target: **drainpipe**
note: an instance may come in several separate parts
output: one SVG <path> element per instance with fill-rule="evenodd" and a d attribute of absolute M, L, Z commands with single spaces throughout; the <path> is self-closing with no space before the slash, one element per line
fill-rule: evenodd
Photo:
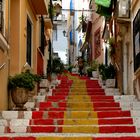
<path fill-rule="evenodd" d="M 8 38 L 7 41 L 8 39 L 8 44 L 10 44 L 10 0 L 8 0 Z M 8 64 L 8 78 L 10 75 L 10 58 L 9 54 L 10 46 L 7 51 L 8 62 L 7 66 Z M 8 100 L 7 98 L 8 104 L 8 111 L 10 108 L 10 100 L 11 102 L 10 97 L 10 93 L 11 95 L 10 91 L 9 94 L 7 90 L 8 96 Z M 8 84 L 8 83 L 7 82 L 7 84 Z"/>

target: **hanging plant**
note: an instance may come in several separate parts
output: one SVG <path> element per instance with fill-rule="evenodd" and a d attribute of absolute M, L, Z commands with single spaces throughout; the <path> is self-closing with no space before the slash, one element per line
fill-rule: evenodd
<path fill-rule="evenodd" d="M 109 43 L 109 51 L 110 49 L 109 53 L 111 58 L 115 53 L 115 39 L 116 38 L 112 37 L 111 38 L 110 37 L 108 41 Z"/>
<path fill-rule="evenodd" d="M 82 14 L 79 18 L 80 23 L 78 27 L 82 26 L 80 27 L 82 27 L 82 32 L 86 32 L 87 26 L 87 16 L 85 16 Z"/>

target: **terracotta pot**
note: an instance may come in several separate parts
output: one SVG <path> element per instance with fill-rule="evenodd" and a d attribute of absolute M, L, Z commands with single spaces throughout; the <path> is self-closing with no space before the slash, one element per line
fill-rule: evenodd
<path fill-rule="evenodd" d="M 28 100 L 28 90 L 27 90 L 23 88 L 17 88 L 15 89 L 11 92 L 11 94 L 12 100 L 16 106 L 16 108 L 23 109 L 24 109 L 24 105 Z"/>

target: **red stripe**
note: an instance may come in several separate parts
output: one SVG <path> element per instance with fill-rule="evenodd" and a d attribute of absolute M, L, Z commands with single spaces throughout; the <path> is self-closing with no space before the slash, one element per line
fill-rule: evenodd
<path fill-rule="evenodd" d="M 39 108 L 39 111 L 65 111 L 68 110 L 64 107 L 52 108 L 47 108 L 43 107 L 45 108 Z"/>
<path fill-rule="evenodd" d="M 54 126 L 31 126 L 27 129 L 30 130 L 27 132 L 31 133 L 35 133 L 48 132 L 48 133 L 51 132 L 55 132 L 56 127 Z"/>
<path fill-rule="evenodd" d="M 103 127 L 99 127 L 99 133 L 136 133 L 136 131 L 135 126 L 101 126 Z"/>
<path fill-rule="evenodd" d="M 140 140 L 140 137 L 116 137 L 118 138 L 114 137 L 101 137 L 97 138 L 93 138 L 93 140 Z"/>
<path fill-rule="evenodd" d="M 98 116 L 98 118 L 102 118 L 113 117 L 130 117 L 131 115 L 130 116 L 130 111 L 109 111 L 105 112 L 106 111 L 102 112 L 97 112 Z"/>
<path fill-rule="evenodd" d="M 103 125 L 116 124 L 133 124 L 133 119 L 131 118 L 122 118 L 120 119 L 99 119 L 98 122 L 99 125 Z"/>
<path fill-rule="evenodd" d="M 65 107 L 66 108 L 67 107 L 67 103 L 65 102 L 59 102 L 58 105 L 60 107 Z"/>
<path fill-rule="evenodd" d="M 32 119 L 41 118 L 43 118 L 43 115 L 44 111 L 33 111 L 32 114 Z"/>
<path fill-rule="evenodd" d="M 10 140 L 36 140 L 36 138 L 34 137 L 15 137 Z"/>
<path fill-rule="evenodd" d="M 0 137 L 0 140 L 10 140 L 10 137 Z"/>
<path fill-rule="evenodd" d="M 29 121 L 32 122 L 29 124 L 36 125 L 53 125 L 54 124 L 54 120 L 52 119 L 37 119 Z"/>
<path fill-rule="evenodd" d="M 106 107 L 108 108 L 100 107 L 94 107 L 94 111 L 106 111 L 104 110 L 109 111 L 113 111 L 115 110 L 118 111 L 116 110 L 121 111 L 121 108 L 119 107 Z"/>
<path fill-rule="evenodd" d="M 40 102 L 39 104 L 39 108 L 45 108 L 52 107 L 52 102 L 50 101 L 46 101 L 48 102 Z"/>
<path fill-rule="evenodd" d="M 120 104 L 118 103 L 113 103 L 115 102 L 109 103 L 107 103 L 103 102 L 105 103 L 101 102 L 99 103 L 93 103 L 93 106 L 96 107 L 120 107 Z"/>
<path fill-rule="evenodd" d="M 87 88 L 87 91 L 90 92 L 104 92 L 104 89 L 100 88 Z"/>
<path fill-rule="evenodd" d="M 52 112 L 48 112 L 48 118 L 64 118 L 64 112 L 60 112 L 50 111 Z"/>
<path fill-rule="evenodd" d="M 105 95 L 105 93 L 103 92 L 89 92 L 86 94 L 91 95 Z"/>
<path fill-rule="evenodd" d="M 114 97 L 112 96 L 100 95 L 90 95 L 91 99 L 98 99 L 96 100 L 100 99 L 104 99 L 103 100 L 107 99 L 114 100 Z"/>

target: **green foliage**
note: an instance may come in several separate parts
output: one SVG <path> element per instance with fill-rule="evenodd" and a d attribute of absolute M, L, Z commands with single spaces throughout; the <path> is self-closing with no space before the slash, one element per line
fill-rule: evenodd
<path fill-rule="evenodd" d="M 102 76 L 102 80 L 106 80 L 106 66 L 103 64 L 99 64 L 99 69 L 98 67 L 100 75 Z"/>
<path fill-rule="evenodd" d="M 108 67 L 107 65 L 106 72 L 106 78 L 109 79 L 114 79 L 116 75 L 116 70 L 112 64 L 111 63 Z"/>
<path fill-rule="evenodd" d="M 73 71 L 71 70 L 75 67 L 73 65 L 69 65 L 71 66 L 68 66 L 68 71 L 71 72 Z"/>
<path fill-rule="evenodd" d="M 8 85 L 8 89 L 15 89 L 17 87 L 24 88 L 31 91 L 32 90 L 34 89 L 35 85 L 35 83 L 37 83 L 41 81 L 41 76 L 40 76 L 36 74 L 34 74 L 28 71 L 24 72 L 23 72 L 19 74 L 17 74 L 14 76 L 10 76 L 9 78 Z"/>
<path fill-rule="evenodd" d="M 114 79 L 116 75 L 116 70 L 112 64 L 111 64 L 107 66 L 103 64 L 100 64 L 99 67 L 99 72 L 102 77 L 103 80 L 110 79 Z"/>
<path fill-rule="evenodd" d="M 114 46 L 115 44 L 115 39 L 116 38 L 113 37 L 109 38 L 109 44 L 110 46 Z"/>
<path fill-rule="evenodd" d="M 62 73 L 64 70 L 64 65 L 61 61 L 60 58 L 55 58 L 54 60 L 53 58 L 52 71 L 52 72 L 57 73 Z"/>
<path fill-rule="evenodd" d="M 97 61 L 95 60 L 93 60 L 91 65 L 92 71 L 96 71 L 97 70 L 99 65 Z"/>
<path fill-rule="evenodd" d="M 92 71 L 93 71 L 91 67 L 90 66 L 87 70 L 88 77 L 92 77 Z"/>
<path fill-rule="evenodd" d="M 109 38 L 109 52 L 110 56 L 113 56 L 115 53 L 115 39 L 116 38 L 113 37 Z"/>

